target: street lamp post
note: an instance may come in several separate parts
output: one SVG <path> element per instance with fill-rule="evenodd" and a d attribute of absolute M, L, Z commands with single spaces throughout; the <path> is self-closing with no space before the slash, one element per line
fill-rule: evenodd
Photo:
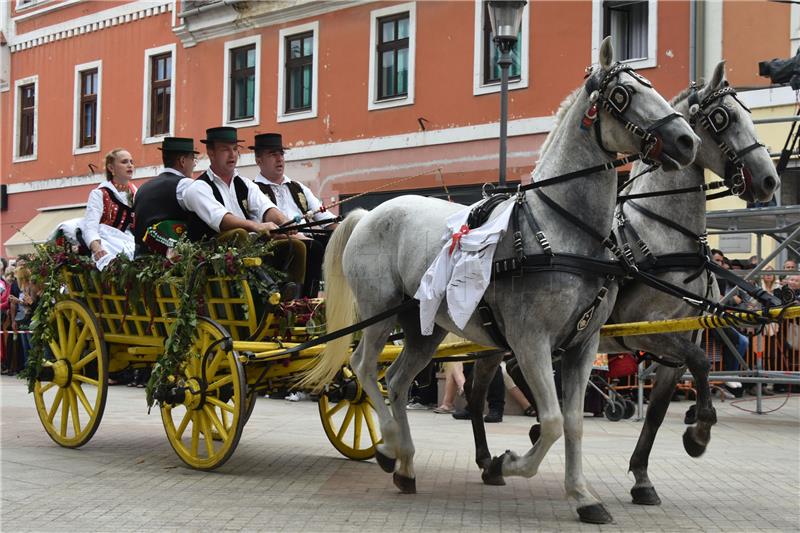
<path fill-rule="evenodd" d="M 499 185 L 503 186 L 506 182 L 507 132 L 508 102 L 508 71 L 512 61 L 510 54 L 517 42 L 524 9 L 527 2 L 523 0 L 492 0 L 488 2 L 490 20 L 495 43 L 501 55 L 497 63 L 501 70 L 501 98 L 500 123 Z"/>

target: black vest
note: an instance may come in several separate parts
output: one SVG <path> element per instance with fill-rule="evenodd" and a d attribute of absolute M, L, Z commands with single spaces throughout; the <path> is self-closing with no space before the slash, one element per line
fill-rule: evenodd
<path fill-rule="evenodd" d="M 290 181 L 286 183 L 292 198 L 295 204 L 300 210 L 304 216 L 308 211 L 308 202 L 302 188 L 298 182 Z M 257 181 L 256 184 L 262 192 L 268 196 L 273 203 L 277 205 L 276 196 L 271 186 Z"/>
<path fill-rule="evenodd" d="M 144 236 L 147 229 L 154 224 L 167 220 L 173 220 L 186 221 L 188 213 L 181 208 L 177 201 L 176 192 L 178 184 L 183 177 L 172 173 L 165 172 L 138 188 L 134 201 L 135 222 L 134 233 L 136 248 L 136 255 L 151 253 L 149 248 L 144 245 Z"/>
<path fill-rule="evenodd" d="M 218 233 L 215 229 L 210 227 L 198 216 L 194 212 L 189 212 L 187 219 L 188 237 L 193 241 L 207 240 L 215 237 Z M 247 186 L 241 177 L 235 175 L 234 180 L 235 195 L 240 208 L 246 219 L 248 213 L 247 204 L 248 190 Z M 195 179 L 208 183 L 213 193 L 214 197 L 221 205 L 225 205 L 222 195 L 207 172 L 205 172 Z"/>

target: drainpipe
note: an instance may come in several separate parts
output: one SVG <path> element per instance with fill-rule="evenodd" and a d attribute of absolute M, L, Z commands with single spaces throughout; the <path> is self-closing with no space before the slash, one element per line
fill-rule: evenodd
<path fill-rule="evenodd" d="M 234 6 L 245 2 L 248 0 L 221 0 L 221 1 L 203 5 L 182 11 L 178 14 L 178 18 L 184 18 L 202 13 L 209 10 L 216 9 L 222 6 Z"/>

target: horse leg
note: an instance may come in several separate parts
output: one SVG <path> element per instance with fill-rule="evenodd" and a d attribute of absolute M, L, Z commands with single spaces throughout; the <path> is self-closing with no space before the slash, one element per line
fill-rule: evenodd
<path fill-rule="evenodd" d="M 715 410 L 712 405 L 709 381 L 709 362 L 703 350 L 694 343 L 684 340 L 685 345 L 686 363 L 694 379 L 697 394 L 696 401 L 696 424 L 686 429 L 683 436 L 683 442 L 686 452 L 692 457 L 699 457 L 704 453 L 710 439 L 711 428 L 717 421 Z"/>
<path fill-rule="evenodd" d="M 578 515 L 582 522 L 601 524 L 610 523 L 613 519 L 600 500 L 593 495 L 582 471 L 583 408 L 586 389 L 599 342 L 599 335 L 596 335 L 578 350 L 571 350 L 562 357 L 562 385 L 564 396 L 562 410 L 564 418 L 565 458 L 565 487 L 567 496 L 575 500 Z"/>
<path fill-rule="evenodd" d="M 446 331 L 437 326 L 431 336 L 423 336 L 420 331 L 419 313 L 416 309 L 399 315 L 398 321 L 403 328 L 405 336 L 404 348 L 389 368 L 386 375 L 386 379 L 395 427 L 399 431 L 395 450 L 398 463 L 394 476 L 394 483 L 402 493 L 416 493 L 415 473 L 413 463 L 413 457 L 415 452 L 406 410 L 409 388 L 415 376 L 426 367 L 436 349 L 446 335 Z"/>
<path fill-rule="evenodd" d="M 371 400 L 379 419 L 382 437 L 382 442 L 376 445 L 376 460 L 384 471 L 393 472 L 400 439 L 400 431 L 378 387 L 377 364 L 378 357 L 384 346 L 395 324 L 395 319 L 388 319 L 364 329 L 362 338 L 351 357 L 351 365 L 362 387 Z"/>
<path fill-rule="evenodd" d="M 634 503 L 641 505 L 659 505 L 661 501 L 648 475 L 649 458 L 658 430 L 662 423 L 671 401 L 677 383 L 684 371 L 684 367 L 676 368 L 659 366 L 656 373 L 656 379 L 649 396 L 649 401 L 644 423 L 634 451 L 630 458 L 629 469 L 635 476 L 635 483 L 630 492 Z"/>
<path fill-rule="evenodd" d="M 487 357 L 479 359 L 475 362 L 472 374 L 472 384 L 468 400 L 468 409 L 470 413 L 476 452 L 476 463 L 482 471 L 482 481 L 488 485 L 505 485 L 499 465 L 495 463 L 495 468 L 491 468 L 492 462 L 492 457 L 488 447 L 483 416 L 483 409 L 487 396 L 489 386 L 505 352 L 498 352 Z"/>
<path fill-rule="evenodd" d="M 540 423 L 532 426 L 529 434 L 533 446 L 525 455 L 519 456 L 508 449 L 503 455 L 493 458 L 490 468 L 495 469 L 499 465 L 502 476 L 515 476 L 532 477 L 538 472 L 538 468 L 549 449 L 563 434 L 563 419 L 559 405 L 553 374 L 549 345 L 538 345 L 523 338 L 514 342 L 512 348 L 525 378 L 532 391 L 537 407 Z M 536 347 L 538 351 L 532 351 L 532 346 Z"/>

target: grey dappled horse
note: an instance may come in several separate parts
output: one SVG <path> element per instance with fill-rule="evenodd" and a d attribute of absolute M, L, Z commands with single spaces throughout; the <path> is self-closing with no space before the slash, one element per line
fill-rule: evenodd
<path fill-rule="evenodd" d="M 567 349 L 563 359 L 565 402 L 562 417 L 551 369 L 551 353 L 569 334 L 606 280 L 604 275 L 547 271 L 516 278 L 506 277 L 491 282 L 485 296 L 501 331 L 516 354 L 539 407 L 541 427 L 536 425 L 534 446 L 522 456 L 508 452 L 494 462 L 505 476 L 534 476 L 547 451 L 563 433 L 566 440 L 565 491 L 574 501 L 581 520 L 598 523 L 611 522 L 611 516 L 590 490 L 581 466 L 582 409 L 583 395 L 599 341 L 599 329 L 609 315 L 616 291 L 614 287 Z M 371 317 L 394 307 L 417 291 L 421 278 L 442 247 L 447 218 L 465 207 L 439 200 L 406 195 L 387 202 L 370 212 L 358 211 L 350 214 L 333 234 L 325 259 L 328 329 L 334 331 L 354 322 L 354 301 L 362 318 Z M 419 311 L 415 306 L 363 330 L 362 338 L 352 356 L 351 365 L 378 413 L 383 440 L 377 447 L 377 460 L 383 469 L 394 474 L 395 483 L 402 492 L 415 493 L 414 450 L 405 409 L 409 385 L 416 374 L 423 369 L 448 331 L 482 345 L 496 345 L 475 315 L 463 330 L 456 328 L 443 305 L 437 315 L 433 335 L 421 336 Z M 622 87 L 630 99 L 623 114 L 629 128 L 605 108 L 599 110 L 599 128 L 606 151 L 632 153 L 641 151 L 641 138 L 631 134 L 631 122 L 643 129 L 654 128 L 659 141 L 659 160 L 671 170 L 691 163 L 699 141 L 683 118 L 674 119 L 674 109 L 654 90 L 630 72 L 612 64 L 613 50 L 607 38 L 600 49 L 600 68 L 591 73 L 591 82 L 600 87 L 604 97 Z M 534 179 L 540 180 L 609 162 L 614 158 L 599 145 L 598 132 L 579 128 L 584 114 L 594 101 L 582 86 L 563 102 L 555 128 L 548 137 Z M 604 236 L 611 232 L 616 193 L 616 172 L 607 169 L 581 178 L 577 181 L 547 187 L 547 195 Z M 554 252 L 565 252 L 598 259 L 608 259 L 606 248 L 591 236 L 557 214 L 530 191 L 524 199 L 539 216 L 540 228 L 549 236 Z M 384 402 L 377 384 L 377 358 L 397 322 L 405 332 L 405 346 L 386 375 L 391 409 Z M 331 343 L 308 375 L 305 382 L 328 383 L 348 359 L 349 337 Z M 498 244 L 496 259 L 514 257 L 512 236 L 508 232 Z M 521 228 L 527 253 L 539 253 L 540 249 L 529 225 Z"/>
<path fill-rule="evenodd" d="M 641 238 L 653 256 L 662 258 L 670 254 L 682 254 L 686 264 L 661 271 L 656 267 L 652 273 L 662 280 L 714 301 L 719 299 L 715 282 L 704 272 L 698 276 L 698 262 L 705 261 L 705 250 L 700 241 L 705 232 L 706 196 L 700 187 L 704 184 L 704 169 L 709 169 L 732 185 L 736 169 L 730 153 L 742 163 L 745 182 L 740 192 L 744 200 L 768 201 L 781 182 L 766 148 L 757 143 L 755 128 L 747 110 L 740 104 L 725 79 L 725 62 L 717 66 L 710 82 L 701 88 L 685 90 L 671 102 L 677 111 L 692 118 L 693 128 L 703 141 L 692 166 L 673 171 L 657 168 L 649 180 L 637 179 L 621 194 L 630 195 L 695 187 L 693 192 L 626 201 L 621 206 L 627 238 Z M 694 341 L 692 332 L 675 333 L 619 338 L 601 338 L 599 352 L 606 353 L 645 351 L 678 363 L 680 368 L 659 366 L 655 385 L 651 393 L 645 422 L 629 466 L 637 481 L 631 491 L 634 504 L 656 505 L 661 502 L 647 475 L 648 459 L 657 431 L 663 420 L 677 382 L 688 366 L 696 382 L 697 398 L 697 425 L 686 429 L 683 440 L 686 451 L 695 458 L 703 453 L 710 439 L 710 427 L 717 421 L 711 402 L 708 378 L 709 366 L 704 352 Z M 619 290 L 610 322 L 617 323 L 660 320 L 696 315 L 698 311 L 683 300 L 634 281 L 627 281 Z M 476 445 L 476 460 L 480 467 L 489 453 L 481 415 L 488 385 L 500 356 L 477 362 L 469 408 L 480 415 L 472 418 Z M 503 484 L 502 475 L 484 470 L 483 480 L 488 484 Z M 631 243 L 638 263 L 645 264 L 648 258 L 632 239 Z M 711 133 L 698 112 L 706 115 L 721 131 Z M 630 175 L 635 176 L 645 170 L 645 163 L 636 163 Z M 669 222 L 663 223 L 635 207 L 640 206 Z M 694 99 L 699 107 L 690 109 Z M 669 224 L 681 225 L 682 231 Z M 731 150 L 723 149 L 720 140 Z"/>
<path fill-rule="evenodd" d="M 652 179 L 635 181 L 623 194 L 634 194 L 704 185 L 704 168 L 729 179 L 732 169 L 730 157 L 718 144 L 720 140 L 734 151 L 743 165 L 746 182 L 742 197 L 747 200 L 769 201 L 780 183 L 775 166 L 766 149 L 757 143 L 754 125 L 746 109 L 737 100 L 725 80 L 725 63 L 720 62 L 709 83 L 697 91 L 696 98 L 701 105 L 692 109 L 692 89 L 685 90 L 672 101 L 674 107 L 694 122 L 694 129 L 703 141 L 692 166 L 676 171 L 656 170 Z M 636 480 L 631 492 L 634 503 L 656 505 L 660 500 L 647 474 L 648 460 L 657 431 L 663 420 L 677 382 L 687 366 L 695 379 L 697 394 L 697 425 L 686 429 L 683 440 L 687 453 L 696 458 L 705 451 L 716 416 L 712 407 L 708 381 L 709 364 L 704 352 L 694 341 L 694 332 L 676 333 L 601 339 L 600 352 L 609 353 L 636 351 L 649 352 L 684 365 L 677 368 L 662 366 L 658 368 L 656 382 L 650 394 L 646 418 L 635 450 L 629 462 Z M 655 257 L 676 253 L 702 253 L 701 245 L 693 235 L 704 235 L 706 228 L 706 201 L 704 193 L 699 190 L 688 194 L 640 199 L 633 201 L 656 215 L 656 219 L 627 202 L 623 203 L 624 216 Z M 616 323 L 659 320 L 697 315 L 697 309 L 678 299 L 636 282 L 622 286 L 610 321 Z M 661 279 L 705 297 L 718 294 L 716 284 L 705 272 L 688 282 L 684 281 L 698 270 L 695 264 L 655 274 Z M 684 232 L 658 221 L 658 216 L 689 230 Z M 704 113 L 713 125 L 705 126 L 699 115 L 692 115 L 692 111 Z M 632 176 L 644 168 L 638 164 L 632 170 Z M 639 262 L 647 258 L 636 250 Z M 721 128 L 718 132 L 708 127 Z"/>

